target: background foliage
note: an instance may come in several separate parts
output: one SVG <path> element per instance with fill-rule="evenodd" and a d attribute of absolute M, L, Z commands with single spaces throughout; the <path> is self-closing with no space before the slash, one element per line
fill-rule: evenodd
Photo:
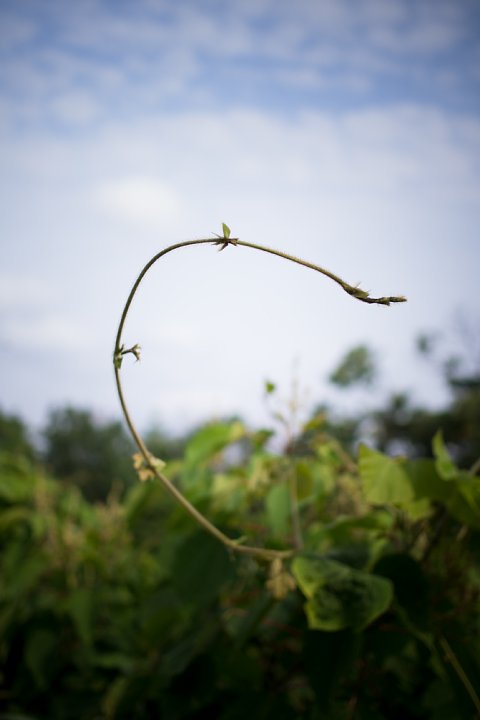
<path fill-rule="evenodd" d="M 442 413 L 391 403 L 368 419 L 371 443 L 357 445 L 366 425 L 364 416 L 335 420 L 322 408 L 284 445 L 284 452 L 271 450 L 272 429 L 250 430 L 239 419 L 209 424 L 173 443 L 159 429 L 150 435 L 151 451 L 167 460 L 166 472 L 194 504 L 231 537 L 246 535 L 257 544 L 273 548 L 298 547 L 293 561 L 267 563 L 232 554 L 197 526 L 154 481 L 139 482 L 132 471 L 129 442 L 119 424 L 98 422 L 90 412 L 69 408 L 51 414 L 38 449 L 20 419 L 2 415 L 0 429 L 0 718 L 32 719 L 191 718 L 206 716 L 228 720 L 246 718 L 365 720 L 383 718 L 447 720 L 480 718 L 480 480 L 474 458 L 480 456 L 478 433 L 479 390 L 473 383 L 452 385 L 452 401 Z M 356 355 L 372 381 L 370 358 L 363 352 Z M 355 377 L 355 353 L 347 355 L 348 378 Z M 406 452 L 394 456 L 383 452 L 403 443 Z"/>

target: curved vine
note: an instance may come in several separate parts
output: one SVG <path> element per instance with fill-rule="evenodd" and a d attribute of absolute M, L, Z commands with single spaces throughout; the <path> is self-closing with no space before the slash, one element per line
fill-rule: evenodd
<path fill-rule="evenodd" d="M 169 246 L 152 257 L 140 272 L 129 294 L 121 316 L 116 336 L 113 358 L 116 385 L 122 409 L 126 422 L 139 451 L 136 467 L 141 467 L 145 477 L 156 477 L 163 486 L 198 524 L 233 552 L 251 555 L 271 561 L 287 559 L 293 556 L 297 550 L 292 549 L 284 550 L 257 547 L 243 544 L 244 538 L 233 539 L 224 534 L 193 506 L 183 494 L 162 471 L 164 463 L 152 455 L 146 446 L 133 421 L 126 402 L 121 381 L 120 374 L 123 358 L 128 354 L 132 354 L 139 360 L 141 347 L 137 344 L 127 349 L 122 342 L 122 335 L 126 319 L 133 300 L 143 279 L 152 266 L 160 259 L 172 251 L 185 247 L 203 244 L 211 244 L 218 245 L 222 251 L 230 245 L 237 247 L 241 246 L 271 254 L 321 273 L 339 285 L 343 290 L 356 299 L 369 304 L 389 305 L 393 303 L 405 302 L 406 298 L 402 296 L 371 297 L 368 292 L 351 285 L 327 269 L 278 250 L 230 237 L 230 229 L 223 223 L 223 236 L 217 235 L 215 239 L 198 239 L 185 241 Z"/>

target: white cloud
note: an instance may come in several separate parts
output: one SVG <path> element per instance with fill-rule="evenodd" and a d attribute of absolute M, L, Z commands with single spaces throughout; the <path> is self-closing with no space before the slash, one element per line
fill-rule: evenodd
<path fill-rule="evenodd" d="M 85 349 L 85 334 L 70 318 L 52 314 L 42 314 L 42 315 L 21 320 L 17 317 L 4 324 L 2 333 L 3 341 L 16 350 L 22 350 L 28 352 L 33 351 L 37 353 L 49 353 L 52 358 L 59 352 L 63 356 L 76 353 Z"/>
<path fill-rule="evenodd" d="M 40 120 L 73 127 L 116 114 L 133 117 L 162 109 L 166 103 L 178 102 L 202 105 L 235 104 L 235 91 L 239 86 L 252 102 L 261 103 L 267 86 L 274 97 L 297 90 L 350 94 L 350 103 L 371 92 L 377 82 L 389 93 L 392 83 L 400 83 L 406 93 L 414 78 L 424 89 L 445 87 L 445 68 L 438 60 L 444 52 L 468 47 L 468 37 L 473 31 L 467 5 L 440 0 L 415 3 L 381 0 L 359 0 L 353 9 L 350 0 L 299 1 L 269 0 L 255 7 L 247 2 L 227 3 L 214 11 L 209 4 L 138 1 L 133 14 L 100 2 L 77 3 L 65 9 L 58 1 L 46 3 L 23 24 L 14 14 L 6 18 L 18 28 L 10 43 L 6 61 L 0 68 L 0 82 L 10 102 L 11 122 Z M 466 79 L 452 65 L 450 88 L 458 94 Z M 25 45 L 35 26 L 39 37 L 25 49 Z M 471 60 L 466 67 L 474 79 L 476 63 Z M 233 71 L 233 86 L 224 78 Z M 48 34 L 49 43 L 41 42 L 42 35 Z"/>
<path fill-rule="evenodd" d="M 161 229 L 166 222 L 176 218 L 181 209 L 181 203 L 178 194 L 166 183 L 153 177 L 143 176 L 128 176 L 104 182 L 94 189 L 94 200 L 98 205 L 115 219 L 128 222 L 134 227 L 153 229 Z"/>

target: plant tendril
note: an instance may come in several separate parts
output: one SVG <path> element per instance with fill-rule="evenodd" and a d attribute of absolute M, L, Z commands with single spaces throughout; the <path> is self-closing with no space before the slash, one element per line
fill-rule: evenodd
<path fill-rule="evenodd" d="M 143 458 L 143 467 L 152 477 L 156 477 L 164 487 L 197 523 L 226 546 L 232 552 L 254 556 L 268 561 L 292 558 L 297 551 L 293 549 L 282 550 L 245 545 L 244 537 L 233 539 L 224 534 L 193 506 L 183 494 L 161 470 L 162 463 L 149 452 L 132 419 L 125 399 L 120 376 L 122 361 L 126 354 L 133 354 L 138 361 L 140 357 L 140 346 L 136 344 L 127 349 L 122 342 L 122 335 L 127 315 L 135 295 L 144 277 L 151 267 L 161 258 L 172 251 L 189 246 L 204 244 L 212 244 L 220 247 L 220 252 L 230 245 L 246 247 L 273 255 L 316 271 L 331 279 L 351 296 L 363 302 L 388 306 L 392 303 L 406 302 L 406 298 L 402 296 L 370 297 L 369 293 L 346 282 L 336 275 L 322 267 L 275 249 L 229 237 L 230 229 L 223 223 L 223 236 L 217 235 L 217 239 L 200 239 L 184 241 L 167 247 L 152 257 L 140 272 L 131 290 L 121 315 L 116 337 L 113 358 L 116 385 L 122 410 L 128 427 L 140 452 L 140 463 Z"/>

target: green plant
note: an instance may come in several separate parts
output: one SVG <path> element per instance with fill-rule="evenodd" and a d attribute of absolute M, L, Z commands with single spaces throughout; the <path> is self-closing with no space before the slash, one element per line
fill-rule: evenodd
<path fill-rule="evenodd" d="M 480 582 L 480 479 L 455 467 L 439 434 L 434 439 L 434 460 L 392 458 L 363 446 L 357 463 L 326 435 L 322 418 L 310 423 L 309 446 L 300 454 L 277 455 L 266 448 L 268 432 L 250 430 L 238 422 L 206 425 L 191 438 L 182 460 L 173 459 L 165 466 L 176 485 L 229 537 L 246 530 L 258 546 L 281 549 L 294 543 L 287 484 L 295 476 L 304 547 L 288 566 L 283 559 L 236 554 L 205 532 L 155 480 L 134 485 L 121 502 L 112 497 L 106 505 L 91 505 L 74 488 L 65 488 L 19 457 L 4 454 L 0 458 L 0 716 L 80 720 L 155 717 L 182 720 L 208 715 L 223 720 L 245 717 L 342 720 L 376 718 L 473 720 L 478 715 L 480 676 L 479 636 Z M 245 451 L 240 464 L 231 463 L 229 448 L 240 441 Z"/>

